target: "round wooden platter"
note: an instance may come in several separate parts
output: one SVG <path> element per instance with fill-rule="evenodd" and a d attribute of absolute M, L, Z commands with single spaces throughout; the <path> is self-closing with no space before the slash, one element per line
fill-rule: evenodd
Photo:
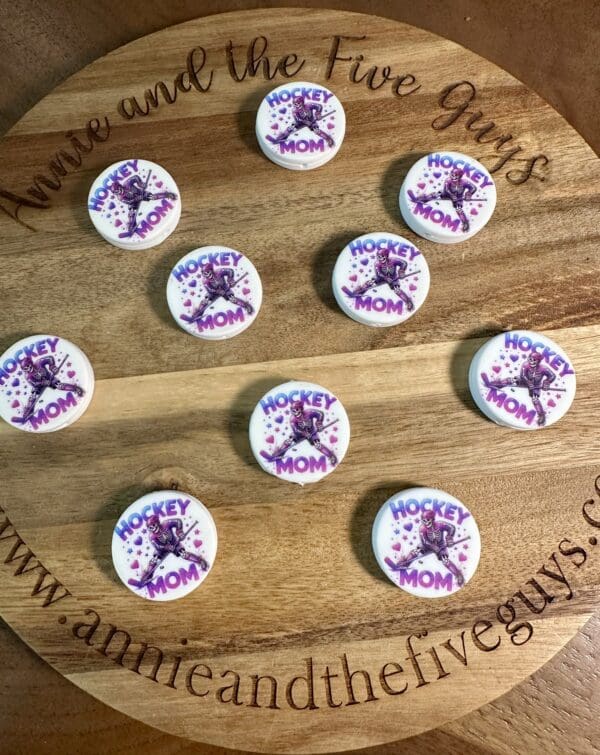
<path fill-rule="evenodd" d="M 26 333 L 55 332 L 79 344 L 91 358 L 98 382 L 91 408 L 75 426 L 56 434 L 34 436 L 1 426 L 0 614 L 39 654 L 74 683 L 128 715 L 190 739 L 263 752 L 328 752 L 395 740 L 444 724 L 515 686 L 562 647 L 594 611 L 600 578 L 595 507 L 600 456 L 596 355 L 600 326 L 596 312 L 597 157 L 552 109 L 508 74 L 452 43 L 390 20 L 343 12 L 283 9 L 226 14 L 193 21 L 136 41 L 87 67 L 40 102 L 0 143 L 2 350 Z M 479 523 L 483 547 L 479 570 L 465 589 L 448 598 L 421 601 L 397 589 L 380 572 L 369 548 L 372 519 L 389 494 L 416 483 L 445 489 L 467 503 Z M 115 577 L 110 558 L 111 529 L 123 509 L 140 494 L 163 486 L 189 492 L 209 505 L 218 526 L 220 547 L 213 571 L 201 589 L 175 604 L 137 600 Z M 561 423 L 537 433 L 510 432 L 483 419 L 469 398 L 466 377 L 469 360 L 484 338 L 511 327 L 547 331 L 570 355 L 577 369 L 578 396 Z M 268 387 L 291 378 L 314 380 L 340 396 L 353 425 L 349 453 L 335 474 L 305 489 L 266 476 L 251 457 L 246 431 L 251 410 Z M 330 288 L 331 267 L 344 243 L 371 229 L 405 234 L 426 253 L 433 281 L 423 310 L 401 327 L 374 330 L 352 322 L 337 309 Z M 166 308 L 165 287 L 170 268 L 188 249 L 215 242 L 247 251 L 262 275 L 266 297 L 257 323 L 234 340 L 212 343 L 191 338 L 177 327 Z M 464 151 L 494 170 L 499 206 L 485 231 L 454 248 L 420 241 L 404 226 L 397 209 L 397 191 L 410 164 L 423 153 L 452 149 Z M 104 244 L 87 219 L 86 196 L 94 176 L 115 160 L 137 156 L 155 160 L 175 175 L 185 207 L 178 229 L 162 246 L 129 254 Z M 316 171 L 295 174 L 265 160 L 254 140 L 254 116 L 261 98 L 287 74 L 329 85 L 345 104 L 348 122 L 347 137 L 336 159 Z"/>

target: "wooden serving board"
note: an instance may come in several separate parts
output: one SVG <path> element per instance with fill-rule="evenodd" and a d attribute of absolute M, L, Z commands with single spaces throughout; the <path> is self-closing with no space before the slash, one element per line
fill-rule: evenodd
<path fill-rule="evenodd" d="M 508 74 L 454 44 L 394 21 L 343 12 L 284 9 L 227 14 L 193 21 L 136 41 L 85 68 L 38 104 L 0 143 L 2 351 L 21 336 L 39 332 L 58 333 L 84 348 L 96 369 L 97 389 L 89 412 L 69 430 L 38 437 L 0 426 L 2 489 L 0 524 L 0 615 L 48 662 L 83 689 L 131 716 L 190 739 L 261 752 L 324 752 L 363 747 L 404 737 L 442 725 L 510 689 L 556 653 L 590 616 L 600 596 L 598 476 L 600 466 L 596 348 L 600 339 L 596 286 L 598 160 L 583 141 L 552 109 Z M 395 588 L 378 569 L 370 548 L 371 523 L 390 494 L 414 484 L 443 488 L 469 505 L 483 536 L 480 568 L 467 587 L 449 598 L 421 601 Z M 203 587 L 179 603 L 152 603 L 134 598 L 111 569 L 110 544 L 114 522 L 131 500 L 162 486 L 179 488 L 200 498 L 213 512 L 221 540 L 215 567 Z M 476 411 L 467 389 L 467 365 L 483 339 L 510 327 L 543 330 L 562 345 L 577 367 L 578 395 L 566 418 L 541 432 L 517 433 L 495 426 Z M 338 471 L 305 490 L 265 475 L 252 458 L 247 437 L 248 415 L 267 388 L 292 377 L 319 382 L 342 398 L 353 427 L 349 453 Z M 417 243 L 427 256 L 433 280 L 428 300 L 418 314 L 400 328 L 372 329 L 353 323 L 338 310 L 329 286 L 336 255 L 349 240 L 369 230 L 395 231 Z M 261 272 L 266 299 L 251 329 L 230 341 L 211 343 L 191 338 L 177 327 L 166 308 L 165 286 L 172 264 L 191 249 L 212 242 L 246 251 Z M 499 201 L 493 220 L 476 238 L 451 248 L 419 240 L 404 226 L 397 208 L 397 191 L 411 162 L 431 150 L 465 151 L 494 171 Z M 167 167 L 180 187 L 184 208 L 179 228 L 162 246 L 131 254 L 109 246 L 93 231 L 85 206 L 89 185 L 105 166 L 124 157 L 146 157 Z M 288 75 L 329 85 L 345 104 L 349 128 L 339 156 L 319 170 L 298 174 L 275 167 L 262 156 L 254 138 L 254 114 L 265 93 Z"/>

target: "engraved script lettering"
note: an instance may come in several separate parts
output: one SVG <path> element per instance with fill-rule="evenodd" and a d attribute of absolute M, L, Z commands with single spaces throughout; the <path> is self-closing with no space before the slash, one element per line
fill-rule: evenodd
<path fill-rule="evenodd" d="M 229 74 L 234 81 L 241 82 L 248 77 L 252 78 L 256 76 L 260 70 L 264 79 L 273 80 L 278 74 L 286 78 L 295 77 L 302 69 L 306 61 L 295 54 L 288 54 L 280 58 L 274 65 L 266 54 L 269 42 L 265 36 L 258 36 L 249 43 L 246 52 L 246 63 L 241 71 L 236 63 L 234 53 L 235 45 L 230 39 L 226 46 L 226 60 Z"/>
<path fill-rule="evenodd" d="M 362 65 L 365 56 L 361 54 L 354 56 L 339 56 L 340 47 L 343 40 L 360 41 L 366 39 L 366 36 L 349 36 L 337 35 L 333 37 L 327 62 L 325 78 L 330 80 L 337 62 L 351 63 L 348 74 L 349 80 L 353 83 L 360 83 L 364 81 L 368 89 L 373 90 L 379 89 L 387 83 L 391 81 L 391 92 L 398 97 L 402 97 L 412 94 L 421 88 L 413 74 L 393 74 L 391 67 L 387 65 L 380 69 L 376 64 L 364 71 Z"/>
<path fill-rule="evenodd" d="M 137 97 L 133 96 L 122 98 L 117 107 L 118 112 L 125 120 L 130 120 L 136 116 L 146 116 L 153 110 L 159 107 L 161 96 L 166 104 L 176 103 L 178 92 L 185 93 L 189 92 L 193 89 L 200 93 L 205 93 L 209 91 L 212 85 L 214 73 L 213 69 L 208 71 L 203 81 L 199 76 L 203 72 L 207 59 L 206 52 L 203 47 L 198 46 L 189 51 L 186 62 L 186 68 L 178 73 L 174 79 L 171 90 L 164 81 L 157 82 L 153 89 L 145 89 L 143 105 L 139 103 Z"/>
<path fill-rule="evenodd" d="M 33 182 L 26 191 L 31 197 L 25 197 L 0 185 L 0 199 L 9 202 L 8 206 L 0 201 L 0 210 L 20 225 L 32 231 L 37 230 L 21 219 L 19 215 L 21 208 L 25 207 L 38 210 L 48 209 L 51 198 L 47 190 L 58 192 L 62 186 L 62 180 L 69 172 L 73 173 L 81 166 L 84 156 L 92 151 L 96 143 L 104 143 L 110 136 L 110 124 L 108 119 L 105 115 L 102 124 L 99 119 L 95 118 L 87 122 L 85 135 L 86 139 L 85 143 L 71 131 L 66 132 L 65 136 L 69 141 L 71 150 L 63 149 L 58 150 L 48 164 L 49 174 L 38 173 L 33 176 Z"/>
<path fill-rule="evenodd" d="M 549 159 L 545 154 L 539 154 L 529 157 L 515 157 L 523 153 L 523 148 L 519 145 L 510 144 L 506 150 L 504 146 L 513 141 L 513 134 L 498 134 L 495 122 L 491 121 L 481 124 L 480 120 L 485 116 L 481 110 L 472 110 L 468 108 L 478 94 L 475 87 L 470 81 L 462 81 L 449 85 L 442 90 L 437 104 L 449 114 L 438 116 L 431 124 L 435 130 L 443 130 L 458 122 L 465 115 L 464 125 L 466 129 L 475 134 L 474 139 L 478 144 L 493 144 L 495 152 L 501 156 L 489 170 L 491 174 L 497 172 L 511 161 L 524 164 L 522 168 L 514 168 L 506 172 L 505 177 L 512 185 L 518 185 L 524 183 L 531 177 L 541 181 L 545 181 L 545 176 L 541 173 L 534 170 L 539 162 L 541 167 L 548 165 Z"/>

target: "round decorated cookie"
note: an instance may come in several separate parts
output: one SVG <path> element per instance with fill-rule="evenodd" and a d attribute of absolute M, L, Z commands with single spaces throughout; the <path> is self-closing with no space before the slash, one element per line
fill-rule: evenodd
<path fill-rule="evenodd" d="M 425 258 L 418 248 L 402 237 L 391 233 L 375 232 L 355 238 L 340 253 L 333 271 L 332 284 L 335 297 L 342 311 L 357 322 L 372 326 L 391 326 L 403 322 L 416 313 L 426 299 L 430 283 L 429 269 Z"/>
<path fill-rule="evenodd" d="M 472 514 L 463 503 L 451 495 L 438 489 L 419 487 L 404 490 L 394 495 L 382 506 L 375 519 L 372 531 L 372 547 L 379 566 L 395 585 L 415 596 L 428 598 L 445 597 L 458 591 L 473 577 L 479 562 L 481 546 L 478 526 Z"/>
<path fill-rule="evenodd" d="M 88 209 L 90 217 L 98 233 L 110 244 L 126 250 L 141 250 L 153 247 L 161 243 L 175 230 L 181 215 L 181 201 L 178 187 L 170 174 L 163 168 L 155 163 L 140 159 L 126 159 L 111 165 L 100 174 L 91 186 L 88 198 Z"/>
<path fill-rule="evenodd" d="M 83 351 L 66 339 L 49 335 L 34 335 L 18 341 L 0 357 L 0 416 L 9 424 L 24 431 L 42 433 L 55 431 L 64 428 L 78 420 L 88 407 L 94 391 L 94 375 L 92 366 Z"/>
<path fill-rule="evenodd" d="M 119 518 L 114 528 L 112 542 L 112 556 L 115 569 L 122 582 L 134 593 L 149 600 L 168 601 L 184 597 L 202 584 L 214 564 L 217 550 L 217 530 L 211 513 L 199 500 L 183 492 L 172 490 L 162 490 L 147 494 L 130 505 Z"/>
<path fill-rule="evenodd" d="M 265 96 L 258 110 L 256 120 L 256 134 L 259 145 L 266 156 L 275 163 L 286 168 L 296 170 L 307 170 L 319 167 L 333 158 L 341 146 L 345 133 L 346 120 L 343 106 L 333 92 L 321 85 L 305 82 L 289 82 L 278 87 Z"/>
<path fill-rule="evenodd" d="M 176 264 L 170 274 L 167 286 L 168 305 L 175 320 L 186 332 L 203 339 L 227 339 L 239 334 L 251 325 L 258 313 L 262 302 L 262 286 L 259 274 L 250 260 L 242 253 L 227 247 L 215 246 L 206 246 L 194 250 L 181 259 Z"/>
<path fill-rule="evenodd" d="M 438 243 L 453 244 L 470 238 L 483 229 L 492 216 L 496 202 L 496 187 L 491 175 L 482 164 L 466 155 L 456 152 L 434 152 L 418 160 L 409 171 L 401 187 L 399 197 L 400 210 L 404 220 L 413 231 L 424 238 Z"/>
<path fill-rule="evenodd" d="M 325 388 L 313 383 L 301 381 L 291 381 L 272 388 L 258 403 L 251 416 L 249 431 L 251 448 L 260 466 L 269 473 L 282 479 L 302 485 L 315 482 L 330 474 L 342 461 L 349 445 L 350 429 L 348 417 L 340 400 Z"/>
<path fill-rule="evenodd" d="M 535 430 L 553 424 L 566 414 L 575 396 L 576 386 L 575 370 L 569 358 L 560 346 L 544 335 L 530 331 L 510 331 L 499 335 L 486 342 L 473 357 L 469 372 L 469 387 L 475 403 L 484 414 L 499 425 L 521 430 Z"/>

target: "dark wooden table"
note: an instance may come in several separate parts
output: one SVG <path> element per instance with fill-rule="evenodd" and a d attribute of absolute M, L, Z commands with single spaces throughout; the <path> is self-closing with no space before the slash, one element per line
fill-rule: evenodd
<path fill-rule="evenodd" d="M 32 105 L 72 73 L 103 54 L 145 34 L 197 16 L 238 9 L 284 5 L 340 8 L 391 17 L 432 31 L 460 43 L 505 68 L 543 96 L 599 151 L 600 147 L 598 82 L 600 69 L 597 53 L 600 43 L 600 5 L 594 0 L 537 0 L 490 3 L 485 0 L 423 0 L 416 2 L 379 0 L 247 2 L 240 0 L 181 1 L 165 4 L 156 0 L 97 1 L 54 0 L 50 3 L 37 0 L 0 0 L 1 35 L 0 40 L 0 134 L 9 129 Z M 371 753 L 480 753 L 503 752 L 536 753 L 595 753 L 600 727 L 596 713 L 600 704 L 600 683 L 596 660 L 600 625 L 600 614 L 593 618 L 568 646 L 526 682 L 498 700 L 442 728 L 398 744 L 378 748 Z M 0 751 L 8 753 L 103 752 L 226 753 L 219 748 L 191 744 L 133 721 L 91 698 L 58 675 L 22 643 L 7 626 L 0 622 L 0 663 L 2 683 L 0 687 Z"/>

